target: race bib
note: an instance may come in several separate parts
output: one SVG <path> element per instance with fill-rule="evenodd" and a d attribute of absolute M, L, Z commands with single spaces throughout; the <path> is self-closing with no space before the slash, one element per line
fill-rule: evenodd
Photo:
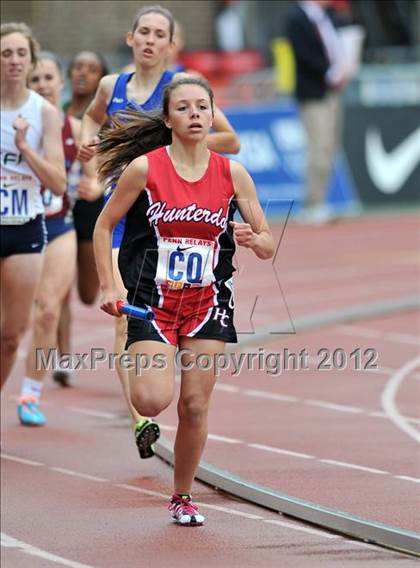
<path fill-rule="evenodd" d="M 63 197 L 61 196 L 54 195 L 51 190 L 45 189 L 42 193 L 42 199 L 44 207 L 45 214 L 47 217 L 58 213 L 62 210 L 63 206 Z"/>
<path fill-rule="evenodd" d="M 156 277 L 157 284 L 162 284 L 167 286 L 171 289 L 181 289 L 185 287 L 202 287 L 210 285 L 214 280 L 213 270 L 214 256 L 214 242 L 207 240 L 190 238 L 160 237 L 158 244 L 158 263 Z"/>
<path fill-rule="evenodd" d="M 37 200 L 39 200 L 39 182 L 30 176 L 15 174 L 9 175 L 1 176 L 0 199 L 0 221 L 2 225 L 18 225 L 23 224 L 36 217 L 38 213 L 37 208 Z"/>

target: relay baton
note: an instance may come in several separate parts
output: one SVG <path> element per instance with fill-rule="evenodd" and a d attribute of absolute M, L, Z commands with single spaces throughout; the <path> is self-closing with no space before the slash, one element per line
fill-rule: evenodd
<path fill-rule="evenodd" d="M 132 305 L 125 303 L 121 300 L 116 302 L 118 312 L 125 315 L 144 320 L 149 321 L 153 320 L 155 316 L 153 312 L 150 308 L 143 308 Z"/>

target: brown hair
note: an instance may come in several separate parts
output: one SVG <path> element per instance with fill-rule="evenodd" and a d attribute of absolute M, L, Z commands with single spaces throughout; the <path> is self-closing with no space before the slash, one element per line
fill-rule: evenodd
<path fill-rule="evenodd" d="M 7 23 L 1 24 L 0 31 L 0 38 L 13 33 L 18 33 L 24 36 L 28 40 L 31 56 L 31 61 L 32 65 L 35 65 L 37 61 L 37 55 L 40 49 L 39 43 L 37 41 L 33 36 L 32 32 L 28 25 L 22 22 L 18 23 L 14 22 Z"/>
<path fill-rule="evenodd" d="M 101 181 L 110 180 L 115 183 L 126 166 L 136 158 L 160 147 L 168 145 L 172 142 L 172 131 L 166 125 L 163 119 L 168 117 L 170 97 L 173 91 L 183 85 L 197 85 L 205 89 L 209 96 L 212 110 L 214 112 L 214 95 L 207 81 L 199 77 L 186 75 L 167 84 L 164 90 L 161 111 L 152 113 L 141 113 L 134 111 L 125 111 L 116 113 L 111 119 L 109 125 L 101 132 L 100 141 L 96 147 L 98 154 L 105 154 L 106 158 L 99 167 L 99 177 Z"/>
<path fill-rule="evenodd" d="M 132 32 L 134 33 L 138 25 L 140 19 L 143 15 L 151 13 L 156 13 L 161 15 L 165 17 L 169 22 L 169 38 L 172 43 L 173 38 L 175 22 L 174 17 L 171 12 L 167 9 L 157 4 L 155 5 L 150 5 L 146 6 L 139 10 L 135 17 L 133 21 Z"/>
<path fill-rule="evenodd" d="M 37 59 L 38 63 L 39 62 L 47 60 L 52 61 L 55 65 L 60 76 L 63 78 L 63 70 L 61 62 L 59 58 L 55 53 L 48 51 L 42 51 L 38 54 Z"/>

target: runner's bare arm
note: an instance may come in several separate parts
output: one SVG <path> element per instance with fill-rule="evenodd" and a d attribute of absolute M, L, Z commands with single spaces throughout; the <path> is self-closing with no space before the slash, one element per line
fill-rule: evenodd
<path fill-rule="evenodd" d="M 122 174 L 116 188 L 107 204 L 100 214 L 95 227 L 93 238 L 96 263 L 100 283 L 102 290 L 115 290 L 115 285 L 112 267 L 111 245 L 112 241 L 112 232 L 114 227 L 118 222 L 127 212 L 145 187 L 148 173 L 148 161 L 145 156 L 141 156 L 129 164 Z"/>
<path fill-rule="evenodd" d="M 207 145 L 209 149 L 218 152 L 235 154 L 239 152 L 240 148 L 240 143 L 239 138 L 224 113 L 217 107 L 215 107 L 215 112 L 213 122 L 213 132 L 210 132 L 207 137 Z"/>
<path fill-rule="evenodd" d="M 82 120 L 80 142 L 79 158 L 83 161 L 88 161 L 93 157 L 95 153 L 94 149 L 90 145 L 95 139 L 101 127 L 107 119 L 107 107 L 118 75 L 114 74 L 103 77 L 100 81 L 94 98 L 91 102 L 84 115 Z"/>
<path fill-rule="evenodd" d="M 78 198 L 89 201 L 93 201 L 99 198 L 103 194 L 104 189 L 97 179 L 95 161 L 92 160 L 88 162 L 82 162 L 82 175 L 79 182 L 78 191 Z M 80 144 L 81 120 L 78 119 L 72 116 L 69 116 L 73 137 L 78 148 Z"/>
<path fill-rule="evenodd" d="M 22 154 L 28 164 L 40 181 L 43 186 L 49 188 L 55 195 L 63 195 L 66 189 L 66 177 L 63 148 L 61 142 L 61 121 L 60 116 L 56 108 L 49 101 L 43 100 L 42 113 L 43 131 L 42 138 L 43 156 L 30 147 L 26 140 L 26 135 L 29 125 L 23 117 L 18 117 L 15 121 L 13 126 L 16 132 L 15 141 L 16 145 Z"/>
<path fill-rule="evenodd" d="M 257 197 L 255 185 L 251 177 L 243 166 L 237 162 L 230 160 L 232 178 L 235 190 L 235 194 L 239 210 L 244 221 L 244 223 L 231 222 L 234 230 L 235 239 L 238 245 L 251 248 L 256 255 L 262 259 L 267 259 L 272 257 L 274 253 L 274 244 L 273 237 Z"/>

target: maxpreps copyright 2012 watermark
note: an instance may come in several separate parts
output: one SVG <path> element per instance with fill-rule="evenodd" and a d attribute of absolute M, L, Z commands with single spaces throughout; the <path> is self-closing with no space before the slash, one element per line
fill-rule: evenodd
<path fill-rule="evenodd" d="M 118 367 L 128 371 L 134 370 L 137 375 L 141 376 L 143 372 L 153 368 L 163 371 L 174 366 L 176 370 L 181 371 L 196 368 L 202 370 L 214 370 L 214 374 L 218 377 L 224 371 L 230 371 L 231 376 L 239 376 L 242 371 L 263 371 L 272 376 L 279 376 L 285 371 L 299 371 L 310 370 L 331 371 L 354 370 L 374 370 L 378 368 L 378 351 L 373 348 L 355 348 L 351 351 L 347 351 L 342 348 L 321 348 L 312 356 L 305 348 L 295 352 L 285 348 L 280 351 L 267 351 L 261 347 L 256 351 L 244 353 L 219 353 L 213 354 L 195 353 L 189 349 L 178 350 L 170 362 L 166 354 L 158 352 L 152 355 L 144 353 L 131 354 L 126 352 L 122 354 L 111 353 L 102 348 L 91 348 L 89 352 L 81 353 L 68 353 L 60 354 L 57 349 L 50 349 L 46 352 L 40 348 L 36 349 L 36 370 L 63 370 L 70 371 L 87 370 L 91 371 L 98 370 L 104 367 L 108 370 L 116 370 Z"/>

